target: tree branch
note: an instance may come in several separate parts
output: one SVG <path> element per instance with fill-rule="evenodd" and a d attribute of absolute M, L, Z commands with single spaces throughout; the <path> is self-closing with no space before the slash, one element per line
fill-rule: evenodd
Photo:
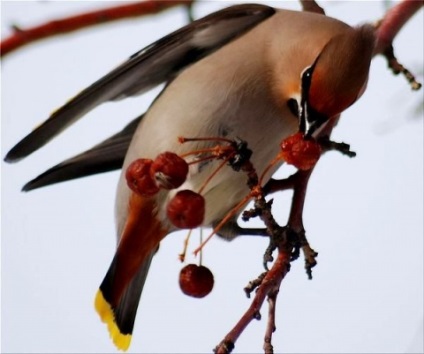
<path fill-rule="evenodd" d="M 83 28 L 128 18 L 153 14 L 158 13 L 168 8 L 180 5 L 184 5 L 189 6 L 195 0 L 165 0 L 159 1 L 150 0 L 146 1 L 116 6 L 51 21 L 41 25 L 27 29 L 23 29 L 18 26 L 13 26 L 14 33 L 0 42 L 0 56 L 2 57 L 25 45 L 38 40 L 53 36 L 72 32 Z"/>
<path fill-rule="evenodd" d="M 263 344 L 264 353 L 268 354 L 272 354 L 273 352 L 272 340 L 272 336 L 276 329 L 275 318 L 276 320 L 276 305 L 277 297 L 279 290 L 277 287 L 274 291 L 270 291 L 268 295 L 268 318 L 266 330 L 264 340 L 264 346 Z"/>
<path fill-rule="evenodd" d="M 378 30 L 377 35 L 377 44 L 374 53 L 377 54 L 383 54 L 392 44 L 395 37 L 402 28 L 408 21 L 424 4 L 423 0 L 415 1 L 417 0 L 404 0 L 388 10 L 384 17 L 379 22 L 377 25 Z"/>
<path fill-rule="evenodd" d="M 280 250 L 278 256 L 271 269 L 267 273 L 261 284 L 258 288 L 254 298 L 249 308 L 234 327 L 217 346 L 214 351 L 218 354 L 226 354 L 231 352 L 234 347 L 234 344 L 240 335 L 251 321 L 258 318 L 258 315 L 264 301 L 267 296 L 276 296 L 275 289 L 279 289 L 281 282 L 289 270 L 290 266 L 290 252 L 286 251 Z M 275 320 L 274 318 L 270 318 L 271 322 Z"/>

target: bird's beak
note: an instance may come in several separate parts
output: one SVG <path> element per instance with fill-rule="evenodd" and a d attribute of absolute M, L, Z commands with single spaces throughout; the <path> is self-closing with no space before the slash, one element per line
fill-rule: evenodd
<path fill-rule="evenodd" d="M 326 115 L 321 114 L 312 108 L 306 100 L 301 104 L 301 108 L 299 111 L 299 130 L 304 134 L 305 138 L 310 138 L 319 133 L 325 125 L 325 123 L 329 121 L 329 117 L 325 116 Z"/>

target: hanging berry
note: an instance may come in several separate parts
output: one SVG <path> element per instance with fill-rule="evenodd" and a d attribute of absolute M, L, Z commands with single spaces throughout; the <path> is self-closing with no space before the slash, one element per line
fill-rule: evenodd
<path fill-rule="evenodd" d="M 180 272 L 179 279 L 179 284 L 181 289 L 184 294 L 197 298 L 202 298 L 209 294 L 212 290 L 214 285 L 214 278 L 212 273 L 207 267 L 203 266 L 199 266 L 195 264 L 189 264 L 182 268 Z"/>
<path fill-rule="evenodd" d="M 184 229 L 187 228 L 195 228 L 201 225 L 203 221 L 205 212 L 205 201 L 204 197 L 197 193 L 190 190 L 181 190 L 172 198 L 167 207 L 167 215 L 170 220 L 176 227 Z"/>

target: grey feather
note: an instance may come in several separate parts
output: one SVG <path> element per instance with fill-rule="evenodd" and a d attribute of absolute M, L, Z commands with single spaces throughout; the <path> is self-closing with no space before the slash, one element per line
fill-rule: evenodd
<path fill-rule="evenodd" d="M 133 278 L 124 292 L 115 311 L 116 321 L 123 334 L 132 334 L 133 332 L 134 323 L 140 299 L 152 260 L 155 252 L 152 252 L 142 264 L 138 270 L 137 274 Z"/>
<path fill-rule="evenodd" d="M 28 191 L 49 185 L 74 179 L 104 172 L 115 170 L 121 168 L 127 151 L 133 135 L 140 121 L 144 115 L 141 115 L 128 124 L 123 130 L 86 151 L 62 162 L 54 166 L 27 183 L 21 190 Z"/>
<path fill-rule="evenodd" d="M 182 70 L 233 40 L 275 13 L 275 9 L 261 5 L 250 4 L 235 6 L 219 11 L 193 22 L 166 36 L 130 57 L 128 60 L 105 76 L 94 83 L 52 114 L 45 122 L 25 137 L 9 151 L 5 158 L 6 162 L 13 162 L 23 158 L 40 148 L 78 119 L 97 106 L 107 101 L 119 99 L 123 97 L 142 93 L 162 83 L 173 79 Z"/>

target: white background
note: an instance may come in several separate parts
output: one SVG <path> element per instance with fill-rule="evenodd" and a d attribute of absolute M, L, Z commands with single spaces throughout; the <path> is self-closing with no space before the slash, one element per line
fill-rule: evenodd
<path fill-rule="evenodd" d="M 404 78 L 393 76 L 386 68 L 386 61 L 377 57 L 373 62 L 368 90 L 362 99 L 347 111 L 333 135 L 334 139 L 350 143 L 358 155 L 354 160 L 332 152 L 322 158 L 311 180 L 305 212 L 305 224 L 310 242 L 319 253 L 313 281 L 308 281 L 299 258 L 282 284 L 277 307 L 277 330 L 273 341 L 276 352 L 297 353 L 402 353 L 423 353 L 423 91 L 412 93 Z M 15 353 L 116 352 L 93 307 L 94 296 L 114 254 L 115 243 L 113 205 L 118 171 L 25 193 L 19 192 L 23 184 L 54 164 L 93 145 L 114 132 L 147 108 L 154 94 L 117 103 L 104 104 L 44 148 L 15 166 L 2 163 L 2 285 L 2 352 Z M 132 19 L 85 30 L 30 45 L 2 59 L 1 134 L 2 155 L 53 110 L 139 49 L 186 23 L 186 13 L 181 9 L 174 9 L 155 17 Z M 176 285 L 181 266 L 177 259 L 185 236 L 184 231 L 167 237 L 154 261 L 141 301 L 130 352 L 147 353 L 210 352 L 238 320 L 249 304 L 242 288 L 262 271 L 261 261 L 267 240 L 246 238 L 227 243 L 214 237 L 206 248 L 203 261 L 214 273 L 216 281 L 214 291 L 202 301 L 184 296 Z M 23 27 L 105 5 L 100 2 L 1 2 L 2 39 L 10 32 L 8 25 L 17 24 Z M 422 79 L 423 66 L 423 10 L 401 32 L 394 47 L 399 59 Z M 384 12 L 383 3 L 377 2 L 322 3 L 328 14 L 353 25 L 379 19 Z M 252 322 L 236 344 L 235 353 L 261 353 L 267 308 L 262 311 L 264 320 Z M 193 7 L 196 18 L 226 6 L 229 2 L 200 2 Z M 289 193 L 276 195 L 275 213 L 284 224 L 290 199 Z M 299 9 L 297 2 L 271 3 L 277 7 Z M 285 167 L 277 175 L 286 176 L 293 171 Z M 194 236 L 191 249 L 198 244 Z"/>

